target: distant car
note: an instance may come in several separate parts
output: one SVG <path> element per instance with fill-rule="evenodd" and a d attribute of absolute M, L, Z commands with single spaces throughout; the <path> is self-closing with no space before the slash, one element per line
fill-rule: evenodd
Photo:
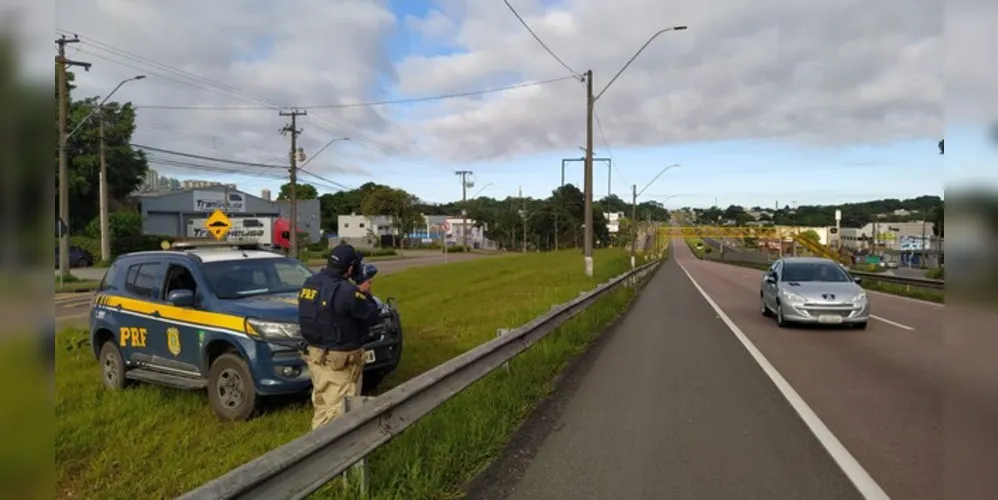
<path fill-rule="evenodd" d="M 840 264 L 828 259 L 812 257 L 788 257 L 777 260 L 764 275 L 760 289 L 761 311 L 764 316 L 770 317 L 775 316 L 778 325 L 782 328 L 797 323 L 846 325 L 861 329 L 866 329 L 870 314 L 870 308 L 866 292 L 859 285 L 860 279 L 852 277 Z"/>
<path fill-rule="evenodd" d="M 107 389 L 118 389 L 135 380 L 183 389 L 207 390 L 209 401 L 218 418 L 225 420 L 246 420 L 253 415 L 261 397 L 306 392 L 312 388 L 309 373 L 300 351 L 302 340 L 298 323 L 298 296 L 303 282 L 315 272 L 295 259 L 251 245 L 225 244 L 202 246 L 183 244 L 187 248 L 126 254 L 115 259 L 96 292 L 90 317 L 91 346 L 101 368 L 103 381 Z M 363 378 L 363 389 L 371 390 L 399 365 L 403 343 L 400 319 L 392 298 L 386 303 L 376 298 L 380 320 L 365 341 L 366 363 Z"/>
<path fill-rule="evenodd" d="M 93 257 L 85 250 L 79 247 L 70 245 L 69 250 L 69 264 L 71 268 L 88 267 L 94 264 Z M 59 267 L 59 247 L 55 246 L 55 267 Z"/>

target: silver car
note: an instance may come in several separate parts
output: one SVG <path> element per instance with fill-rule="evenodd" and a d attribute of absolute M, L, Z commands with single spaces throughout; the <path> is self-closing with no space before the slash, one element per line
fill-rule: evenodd
<path fill-rule="evenodd" d="M 787 327 L 794 323 L 846 325 L 861 329 L 866 328 L 870 315 L 870 308 L 866 292 L 859 286 L 860 278 L 854 278 L 837 263 L 829 259 L 809 257 L 788 257 L 777 260 L 763 276 L 760 293 L 762 315 L 769 317 L 775 316 L 779 327 Z"/>

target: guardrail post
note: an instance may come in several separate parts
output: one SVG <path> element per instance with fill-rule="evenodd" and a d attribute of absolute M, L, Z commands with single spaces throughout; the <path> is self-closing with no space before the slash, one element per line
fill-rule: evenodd
<path fill-rule="evenodd" d="M 364 499 L 368 498 L 369 477 L 366 465 L 366 459 L 362 458 L 342 474 L 345 486 L 350 489 L 351 476 L 357 479 L 359 486 L 360 494 L 360 498 Z M 344 414 L 357 409 L 373 397 L 369 396 L 347 396 L 342 403 L 342 409 Z"/>
<path fill-rule="evenodd" d="M 511 331 L 510 329 L 500 328 L 497 331 L 496 336 L 497 338 L 507 334 Z M 501 365 L 508 375 L 510 372 L 510 367 L 508 362 L 505 362 Z"/>

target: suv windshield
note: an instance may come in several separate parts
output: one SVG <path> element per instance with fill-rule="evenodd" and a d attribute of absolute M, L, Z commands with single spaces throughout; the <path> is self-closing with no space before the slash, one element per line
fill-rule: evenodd
<path fill-rule="evenodd" d="M 219 299 L 235 299 L 249 296 L 291 292 L 299 290 L 307 278 L 314 273 L 295 259 L 287 258 L 263 258 L 261 259 L 245 259 L 204 263 L 201 267 L 210 287 Z"/>
<path fill-rule="evenodd" d="M 849 282 L 853 280 L 846 274 L 838 264 L 821 262 L 809 262 L 807 263 L 785 263 L 783 267 L 782 281 L 787 282 Z"/>

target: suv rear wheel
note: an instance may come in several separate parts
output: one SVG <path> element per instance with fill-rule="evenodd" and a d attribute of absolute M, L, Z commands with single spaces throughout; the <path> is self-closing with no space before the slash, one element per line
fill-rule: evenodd
<path fill-rule="evenodd" d="M 227 353 L 218 357 L 211 365 L 208 375 L 208 396 L 213 410 L 220 419 L 234 421 L 246 421 L 256 412 L 257 397 L 251 373 L 244 359 L 235 354 Z"/>

